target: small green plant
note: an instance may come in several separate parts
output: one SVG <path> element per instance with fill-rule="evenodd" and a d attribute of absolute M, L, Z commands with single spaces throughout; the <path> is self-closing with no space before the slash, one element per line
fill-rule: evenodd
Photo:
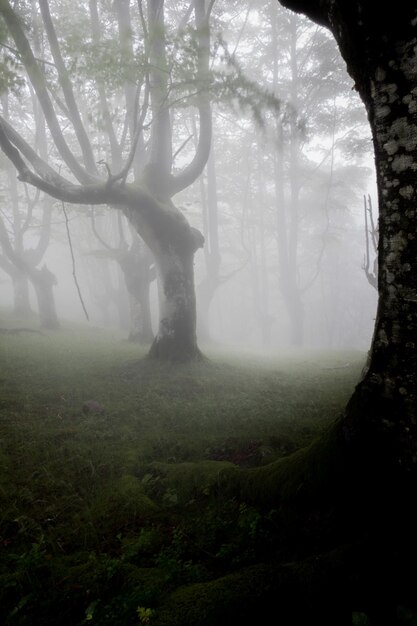
<path fill-rule="evenodd" d="M 141 625 L 150 624 L 153 616 L 155 612 L 151 609 L 140 606 L 138 607 L 137 608 L 137 613 L 139 620 L 139 624 Z"/>

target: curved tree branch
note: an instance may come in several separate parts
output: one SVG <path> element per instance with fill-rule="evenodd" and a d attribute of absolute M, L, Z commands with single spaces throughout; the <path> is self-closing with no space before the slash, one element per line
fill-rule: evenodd
<path fill-rule="evenodd" d="M 34 173 L 27 165 L 18 149 L 15 147 L 8 137 L 4 127 L 4 122 L 0 119 L 0 147 L 17 169 L 19 180 L 26 182 L 57 199 L 69 202 L 83 204 L 117 204 L 120 199 L 120 188 L 114 188 L 106 183 L 102 183 L 86 185 L 74 185 L 55 172 L 48 166 L 46 166 L 48 171 L 47 178 L 43 178 L 39 175 Z M 38 161 L 44 162 L 38 156 Z"/>
<path fill-rule="evenodd" d="M 122 151 L 115 132 L 113 125 L 104 87 L 101 81 L 97 80 L 97 89 L 99 97 L 101 112 L 103 116 L 106 132 L 108 136 L 110 147 L 110 151 L 113 164 L 117 168 L 121 168 L 122 158 Z M 100 24 L 98 11 L 97 0 L 89 0 L 89 9 L 92 32 L 92 38 L 95 45 L 99 44 L 101 39 Z"/>
<path fill-rule="evenodd" d="M 82 152 L 85 166 L 88 171 L 97 176 L 97 170 L 91 145 L 82 121 L 81 117 L 74 95 L 70 79 L 66 68 L 62 56 L 55 29 L 50 12 L 48 0 L 38 0 L 41 13 L 53 58 L 58 72 L 59 80 L 64 95 L 70 118 Z"/>
<path fill-rule="evenodd" d="M 205 0 L 195 0 L 194 6 L 195 10 L 196 33 L 198 48 L 198 82 L 201 87 L 198 97 L 199 129 L 199 137 L 196 152 L 192 161 L 183 171 L 171 179 L 171 195 L 174 195 L 186 188 L 194 182 L 203 171 L 209 157 L 212 135 L 212 120 L 209 93 L 210 84 L 209 63 L 210 45 L 209 12 L 205 13 Z"/>
<path fill-rule="evenodd" d="M 169 73 L 167 69 L 164 11 L 164 0 L 148 0 L 148 31 L 149 35 L 148 46 L 150 76 L 149 74 L 151 109 L 153 117 L 150 147 L 149 164 L 152 170 L 158 171 L 158 178 L 163 180 L 162 186 L 166 187 L 170 177 L 172 165 L 172 134 L 168 95 L 168 87 L 167 83 Z"/>
<path fill-rule="evenodd" d="M 58 120 L 47 89 L 45 77 L 36 60 L 28 40 L 21 25 L 20 20 L 12 8 L 7 0 L 1 0 L 0 5 L 0 14 L 3 18 L 14 41 L 24 66 L 38 98 L 43 111 L 50 131 L 55 144 L 63 160 L 80 183 L 90 183 L 93 179 L 80 164 L 78 160 L 70 150 L 61 130 Z"/>
<path fill-rule="evenodd" d="M 69 181 L 56 172 L 45 160 L 40 157 L 37 153 L 13 127 L 5 118 L 0 115 L 0 128 L 2 127 L 6 137 L 17 149 L 31 164 L 37 174 L 46 181 L 50 180 L 54 181 L 59 186 L 72 185 Z M 20 174 L 20 170 L 13 159 L 9 157 L 12 161 Z"/>

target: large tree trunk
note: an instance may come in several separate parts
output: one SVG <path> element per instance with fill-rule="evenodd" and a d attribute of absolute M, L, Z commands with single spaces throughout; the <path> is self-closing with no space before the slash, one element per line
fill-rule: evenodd
<path fill-rule="evenodd" d="M 155 255 L 158 277 L 160 317 L 158 332 L 155 338 L 149 354 L 152 357 L 183 361 L 202 357 L 196 339 L 196 308 L 193 259 L 195 250 L 191 247 L 187 250 L 172 246 L 168 249 L 162 248 L 157 251 L 153 250 Z"/>
<path fill-rule="evenodd" d="M 416 205 L 417 137 L 417 54 L 416 39 L 417 7 L 403 3 L 395 13 L 386 5 L 377 8 L 370 2 L 315 2 L 284 0 L 287 6 L 303 11 L 331 27 L 367 110 L 374 141 L 379 201 L 378 308 L 373 340 L 364 372 L 341 418 L 327 434 L 313 446 L 271 466 L 239 475 L 232 483 L 238 482 L 240 497 L 269 506 L 277 505 L 289 511 L 287 519 L 302 519 L 304 524 L 313 525 L 312 535 L 317 545 L 326 545 L 325 537 L 333 537 L 333 545 L 351 542 L 362 547 L 354 563 L 348 555 L 346 562 L 346 595 L 341 601 L 356 608 L 362 605 L 370 616 L 374 614 L 372 624 L 396 624 L 395 610 L 398 605 L 415 601 L 416 578 L 411 573 L 411 565 L 417 554 L 415 535 L 416 518 L 413 505 L 416 482 L 417 458 L 417 214 Z M 374 597 L 366 584 L 372 576 L 381 586 L 381 593 Z M 326 596 L 317 601 L 325 606 Z"/>
<path fill-rule="evenodd" d="M 197 344 L 196 331 L 196 305 L 194 275 L 194 255 L 197 249 L 203 246 L 204 239 L 200 232 L 190 226 L 184 217 L 170 200 L 149 196 L 149 206 L 142 206 L 141 212 L 137 211 L 134 204 L 135 193 L 133 189 L 133 194 L 124 212 L 137 230 L 151 251 L 155 260 L 158 283 L 159 307 L 159 326 L 149 353 L 150 357 L 166 360 L 183 361 L 198 359 L 202 356 Z M 152 174 L 152 170 L 148 170 L 148 176 Z M 148 186 L 153 184 L 149 181 Z"/>
<path fill-rule="evenodd" d="M 393 468 L 408 472 L 416 469 L 417 455 L 417 238 L 416 184 L 417 156 L 417 81 L 416 29 L 417 8 L 401 5 L 397 13 L 385 8 L 376 15 L 374 9 L 362 2 L 355 2 L 353 7 L 342 7 L 331 19 L 344 21 L 344 31 L 333 28 L 357 88 L 366 106 L 373 136 L 379 200 L 379 228 L 378 281 L 379 301 L 374 335 L 366 371 L 346 411 L 344 431 L 347 438 L 370 427 L 375 436 L 379 433 L 387 445 L 383 446 L 385 460 L 391 462 Z"/>
<path fill-rule="evenodd" d="M 300 624 L 309 620 L 323 624 L 352 624 L 352 610 L 367 614 L 366 623 L 375 626 L 398 626 L 415 620 L 417 579 L 415 569 L 417 555 L 415 499 L 417 460 L 417 223 L 416 196 L 417 146 L 417 54 L 416 38 L 417 10 L 414 3 L 376 5 L 365 1 L 285 0 L 284 5 L 303 12 L 332 29 L 367 109 L 373 135 L 379 194 L 379 302 L 374 335 L 367 365 L 346 409 L 330 430 L 309 447 L 268 466 L 249 470 L 231 470 L 220 477 L 219 492 L 278 512 L 278 538 L 285 561 L 265 574 L 263 569 L 243 571 L 235 595 L 231 590 L 236 580 L 228 577 L 194 589 L 187 587 L 177 593 L 169 607 L 169 624 L 229 624 L 232 609 L 235 622 L 268 621 L 267 610 L 273 611 L 277 623 Z M 411 608 L 408 622 L 398 611 L 402 606 Z"/>

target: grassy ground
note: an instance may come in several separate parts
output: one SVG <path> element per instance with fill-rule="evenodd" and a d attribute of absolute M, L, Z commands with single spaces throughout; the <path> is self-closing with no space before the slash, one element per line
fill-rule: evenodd
<path fill-rule="evenodd" d="M 120 626 L 157 623 L 158 607 L 172 590 L 188 582 L 204 582 L 257 562 L 274 545 L 274 511 L 263 514 L 233 499 L 213 502 L 219 471 L 231 466 L 250 467 L 266 464 L 310 443 L 340 413 L 358 378 L 365 356 L 361 352 L 325 353 L 311 352 L 269 357 L 205 350 L 210 361 L 195 365 L 159 365 L 144 359 L 145 351 L 103 331 L 72 328 L 51 334 L 0 332 L 0 622 L 9 625 L 86 624 Z M 3 314 L 0 328 L 15 325 Z"/>

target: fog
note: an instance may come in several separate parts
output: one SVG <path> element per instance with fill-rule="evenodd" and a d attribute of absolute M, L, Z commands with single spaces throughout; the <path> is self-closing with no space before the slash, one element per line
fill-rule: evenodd
<path fill-rule="evenodd" d="M 365 112 L 334 42 L 326 31 L 281 8 L 257 3 L 219 4 L 212 16 L 210 71 L 217 72 L 211 100 L 213 128 L 210 158 L 199 178 L 172 198 L 191 226 L 203 233 L 205 244 L 195 252 L 194 262 L 197 305 L 197 336 L 200 344 L 249 348 L 272 352 L 292 347 L 368 349 L 376 311 L 376 290 L 368 281 L 364 269 L 366 248 L 364 202 L 372 201 L 375 220 L 377 203 L 370 133 Z M 1 242 L 1 306 L 17 310 L 15 319 L 24 318 L 24 308 L 19 310 L 10 275 L 31 263 L 31 252 L 40 246 L 40 238 L 49 239 L 37 267 L 47 266 L 56 278 L 53 291 L 61 327 L 77 324 L 106 329 L 122 337 L 130 338 L 132 310 L 121 253 L 133 247 L 139 236 L 118 209 L 102 205 L 95 206 L 51 200 L 28 184 L 14 183 L 16 177 L 3 156 L 1 162 L 1 219 L 3 223 Z M 199 132 L 194 101 L 183 94 L 184 104 L 171 110 L 174 174 L 192 160 Z M 30 141 L 36 130 L 30 117 L 31 97 L 25 83 L 14 87 L 2 101 L 3 115 L 11 120 Z M 122 97 L 123 85 L 116 84 L 108 97 L 117 134 L 123 134 Z M 149 280 L 152 333 L 157 335 L 159 311 L 157 280 Z M 80 110 L 87 122 L 97 115 L 97 128 L 91 131 L 96 144 L 104 133 L 98 104 L 89 111 Z M 100 169 L 102 174 L 111 158 L 103 138 Z M 168 2 L 166 22 L 173 29 L 179 16 Z M 38 307 L 32 280 L 29 284 L 30 308 L 36 312 Z M 62 164 L 53 150 L 50 158 L 58 171 Z M 91 60 L 90 73 L 104 71 Z M 184 36 L 184 48 L 178 56 L 191 54 Z M 375 252 L 371 244 L 369 263 L 372 268 Z M 151 258 L 147 267 L 152 274 L 155 264 Z M 50 211 L 50 227 L 44 215 Z"/>
<path fill-rule="evenodd" d="M 236 624 L 417 624 L 416 582 L 410 577 L 417 554 L 413 506 L 417 456 L 416 247 L 415 175 L 416 162 L 416 9 L 411 2 L 398 7 L 340 0 L 280 0 L 328 25 L 329 31 L 270 0 L 0 0 L 0 550 L 0 622 L 6 625 L 73 626 L 232 626 Z M 350 75 L 331 33 L 343 49 Z"/>

